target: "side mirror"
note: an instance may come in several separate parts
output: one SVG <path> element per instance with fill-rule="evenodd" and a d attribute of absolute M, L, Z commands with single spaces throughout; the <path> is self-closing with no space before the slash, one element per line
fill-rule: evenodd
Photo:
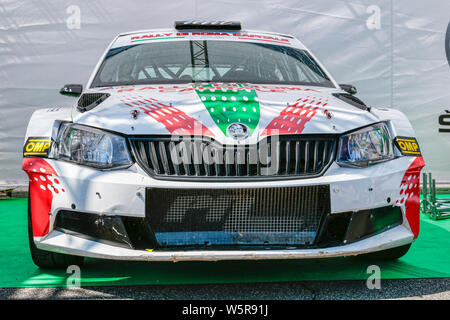
<path fill-rule="evenodd" d="M 353 85 L 347 84 L 340 84 L 338 85 L 342 88 L 341 89 L 352 95 L 355 95 L 357 93 L 357 89 Z"/>
<path fill-rule="evenodd" d="M 61 88 L 59 93 L 63 95 L 71 96 L 75 97 L 79 97 L 81 94 L 83 90 L 83 86 L 79 84 L 66 84 Z"/>

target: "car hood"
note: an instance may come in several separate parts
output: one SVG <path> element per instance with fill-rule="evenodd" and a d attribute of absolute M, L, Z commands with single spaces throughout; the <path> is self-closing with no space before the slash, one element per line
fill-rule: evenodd
<path fill-rule="evenodd" d="M 111 87 L 91 89 L 85 93 L 104 93 L 110 96 L 93 109 L 85 112 L 74 111 L 73 118 L 74 122 L 117 132 L 128 135 L 170 135 L 189 134 L 206 135 L 224 143 L 234 143 L 237 134 L 243 130 L 251 143 L 258 141 L 267 135 L 282 134 L 338 134 L 379 121 L 378 117 L 364 108 L 359 108 L 336 97 L 336 93 L 343 93 L 332 88 L 293 86 L 260 85 L 229 83 L 197 84 Z"/>

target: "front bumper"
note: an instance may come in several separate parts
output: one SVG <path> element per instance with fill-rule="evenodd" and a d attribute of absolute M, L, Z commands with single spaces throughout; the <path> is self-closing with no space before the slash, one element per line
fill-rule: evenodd
<path fill-rule="evenodd" d="M 124 260 L 151 260 L 158 261 L 203 260 L 266 259 L 292 259 L 347 256 L 377 251 L 404 245 L 412 242 L 417 235 L 411 229 L 406 203 L 403 198 L 406 192 L 402 188 L 409 169 L 416 159 L 411 157 L 401 157 L 394 160 L 363 169 L 342 168 L 333 164 L 323 176 L 309 179 L 230 183 L 211 182 L 167 181 L 152 179 L 136 165 L 124 170 L 100 171 L 66 162 L 47 159 L 40 159 L 24 169 L 30 176 L 30 190 L 33 216 L 33 237 L 38 248 L 51 251 L 91 257 Z M 110 216 L 145 218 L 146 206 L 145 196 L 147 188 L 178 188 L 194 189 L 245 188 L 311 186 L 313 185 L 329 185 L 330 193 L 330 214 L 359 211 L 390 206 L 400 207 L 403 217 L 401 224 L 389 229 L 350 243 L 318 248 L 291 249 L 225 250 L 202 249 L 184 250 L 154 250 L 130 249 L 62 232 L 54 228 L 57 214 L 63 210 L 73 210 Z M 31 190 L 46 188 L 50 204 L 48 208 L 39 212 L 33 209 L 33 204 L 39 196 Z M 407 193 L 406 199 L 418 198 L 418 193 Z M 420 169 L 417 174 L 410 182 L 416 185 Z M 42 166 L 46 163 L 44 171 L 34 165 Z"/>
<path fill-rule="evenodd" d="M 283 259 L 326 258 L 347 256 L 351 256 L 388 249 L 408 244 L 413 241 L 413 235 L 405 226 L 397 226 L 397 227 L 366 239 L 346 245 L 321 249 L 281 250 L 204 250 L 178 251 L 155 251 L 135 250 L 113 246 L 78 237 L 57 231 L 53 231 L 50 235 L 36 244 L 39 249 L 75 255 L 79 255 L 88 257 L 118 260 L 165 261 L 209 261 L 232 260 L 250 260 Z"/>

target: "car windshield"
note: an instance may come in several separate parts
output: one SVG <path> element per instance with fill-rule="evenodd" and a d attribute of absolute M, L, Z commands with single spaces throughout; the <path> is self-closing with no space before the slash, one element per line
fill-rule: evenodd
<path fill-rule="evenodd" d="M 168 84 L 202 82 L 234 82 L 245 83 L 307 85 L 333 87 L 332 83 L 325 73 L 306 51 L 278 45 L 247 42 L 209 40 L 207 41 L 177 41 L 132 45 L 111 49 L 102 63 L 92 83 L 92 87 L 144 84 Z"/>

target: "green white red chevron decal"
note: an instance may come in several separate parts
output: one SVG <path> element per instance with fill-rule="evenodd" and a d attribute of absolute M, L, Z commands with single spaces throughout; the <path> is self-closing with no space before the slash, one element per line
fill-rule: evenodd
<path fill-rule="evenodd" d="M 233 123 L 242 123 L 248 126 L 250 131 L 249 134 L 250 137 L 258 124 L 260 117 L 260 109 L 257 95 L 255 90 L 251 85 L 237 83 L 229 84 L 209 84 L 196 85 L 195 89 L 202 102 L 208 111 L 213 120 L 226 137 L 227 135 L 227 127 Z"/>
<path fill-rule="evenodd" d="M 308 97 L 299 99 L 293 104 L 288 106 L 282 111 L 278 117 L 274 118 L 264 130 L 261 135 L 262 136 L 274 134 L 301 134 L 307 122 L 308 122 L 317 114 L 317 109 L 321 106 L 323 107 L 327 105 L 329 99 L 315 98 Z"/>
<path fill-rule="evenodd" d="M 418 237 L 420 224 L 420 173 L 422 169 L 425 165 L 425 163 L 422 157 L 417 157 L 410 165 L 405 173 L 400 186 L 400 191 L 399 198 L 396 202 L 396 205 L 405 206 L 405 214 L 411 229 L 414 235 L 414 239 Z"/>
<path fill-rule="evenodd" d="M 29 180 L 30 203 L 33 235 L 33 237 L 41 237 L 47 235 L 49 231 L 50 217 L 49 213 L 52 209 L 53 198 L 66 192 L 60 181 L 56 171 L 45 159 L 39 158 L 23 158 L 22 169 L 28 174 Z"/>
<path fill-rule="evenodd" d="M 214 134 L 209 129 L 200 122 L 184 113 L 184 112 L 170 105 L 164 104 L 153 98 L 147 98 L 140 96 L 131 98 L 122 97 L 121 102 L 130 107 L 139 109 L 157 121 L 165 126 L 167 130 L 173 134 L 190 134 L 201 133 L 202 135 L 214 137 Z M 127 99 L 131 101 L 127 103 Z"/>

